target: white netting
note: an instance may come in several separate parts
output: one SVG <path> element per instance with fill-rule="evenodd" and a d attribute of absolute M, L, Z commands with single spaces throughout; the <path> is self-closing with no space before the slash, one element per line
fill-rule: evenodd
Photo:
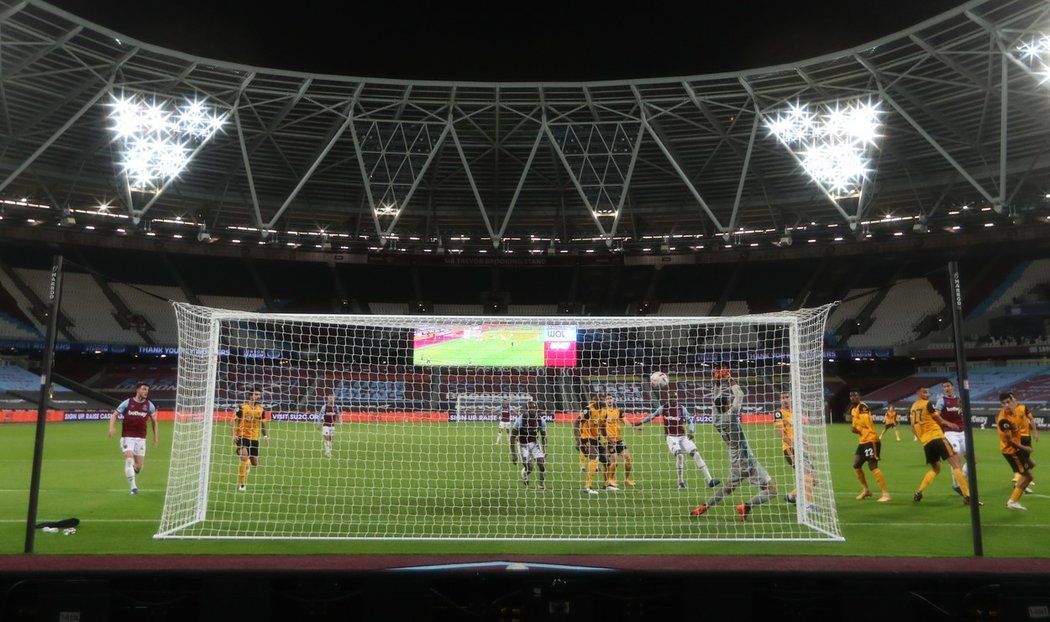
<path fill-rule="evenodd" d="M 822 338 L 828 307 L 730 318 L 680 317 L 461 317 L 262 314 L 175 304 L 180 338 L 178 398 L 168 489 L 157 537 L 624 540 L 771 539 L 840 539 L 829 466 L 823 402 Z M 596 393 L 635 425 L 674 398 L 695 420 L 691 440 L 719 485 L 710 488 L 686 442 L 681 459 L 669 450 L 665 417 L 622 430 L 623 443 L 630 453 L 632 487 L 627 485 L 626 454 L 617 454 L 615 471 L 605 472 L 617 430 L 601 425 L 598 471 L 580 454 L 573 423 Z M 506 399 L 516 417 L 533 409 L 547 424 L 542 484 L 538 454 L 528 455 L 531 472 L 528 485 L 508 443 L 497 444 L 497 415 Z M 246 469 L 235 440 L 234 411 L 251 409 L 250 392 L 258 387 L 267 414 L 268 439 L 259 435 L 258 464 Z M 785 392 L 794 412 L 794 469 L 785 458 L 783 439 L 773 422 Z M 768 472 L 776 492 L 757 474 L 696 518 L 689 511 L 725 493 L 724 487 L 738 470 Z M 331 457 L 323 447 L 320 413 L 329 398 L 336 402 Z M 671 381 L 667 389 L 649 386 L 652 371 L 665 371 Z M 734 383 L 743 391 L 742 403 L 723 407 Z M 742 522 L 734 506 L 758 500 Z M 618 481 L 620 490 L 605 489 L 606 478 Z M 797 488 L 796 504 L 783 498 Z"/>

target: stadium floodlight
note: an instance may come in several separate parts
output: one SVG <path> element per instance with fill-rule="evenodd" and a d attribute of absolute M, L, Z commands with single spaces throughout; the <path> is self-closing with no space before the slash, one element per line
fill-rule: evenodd
<path fill-rule="evenodd" d="M 224 126 L 226 115 L 220 114 L 203 99 L 192 98 L 178 105 L 172 100 L 150 99 L 140 95 L 114 95 L 110 103 L 110 128 L 115 140 L 121 144 L 121 166 L 131 188 L 142 191 L 155 190 L 179 174 L 187 165 L 194 149 L 207 141 Z"/>
<path fill-rule="evenodd" d="M 1015 56 L 1029 67 L 1035 75 L 1041 78 L 1040 83 L 1046 82 L 1050 77 L 1050 35 L 1043 34 L 1019 43 L 1012 51 Z"/>
<path fill-rule="evenodd" d="M 647 316 L 584 317 L 578 304 L 559 304 L 557 317 L 435 316 L 432 303 L 416 300 L 407 315 L 254 313 L 174 303 L 179 333 L 178 379 L 167 492 L 156 538 L 605 541 L 790 540 L 841 540 L 830 466 L 823 389 L 823 335 L 830 306 L 732 317 L 659 316 L 653 303 Z M 605 425 L 605 435 L 621 436 L 633 459 L 603 467 L 595 452 L 581 473 L 573 423 L 593 392 L 607 395 L 618 420 L 639 424 L 673 396 L 696 417 L 691 431 L 680 410 L 661 410 L 664 435 Z M 259 440 L 260 469 L 230 451 L 230 426 L 257 386 L 268 416 L 265 443 L 259 429 L 248 422 L 236 433 Z M 519 447 L 501 446 L 501 421 L 523 416 Z M 739 490 L 717 488 L 716 478 L 728 483 L 734 472 L 750 474 Z M 791 424 L 789 440 L 777 433 L 775 412 Z M 325 446 L 315 423 L 331 426 L 332 446 Z M 733 505 L 751 503 L 744 522 Z M 794 467 L 783 459 L 785 448 L 793 451 Z M 623 352 L 633 352 L 630 365 L 620 362 Z M 711 508 L 690 516 L 706 500 Z M 503 304 L 485 307 L 503 314 Z"/>
<path fill-rule="evenodd" d="M 881 123 L 879 103 L 867 99 L 821 105 L 812 109 L 806 104 L 796 102 L 767 120 L 766 125 L 769 132 L 794 154 L 808 175 L 834 198 L 844 198 L 858 195 L 864 180 L 873 169 L 868 153 L 869 149 L 877 145 Z"/>

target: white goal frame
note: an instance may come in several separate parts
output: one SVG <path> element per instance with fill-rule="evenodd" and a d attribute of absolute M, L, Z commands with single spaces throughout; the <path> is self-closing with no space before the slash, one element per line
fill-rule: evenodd
<path fill-rule="evenodd" d="M 662 317 L 481 316 L 356 315 L 257 313 L 209 308 L 174 302 L 180 333 L 179 376 L 171 462 L 162 519 L 154 539 L 376 540 L 465 541 L 489 540 L 500 541 L 528 540 L 577 542 L 594 541 L 648 541 L 691 542 L 717 540 L 748 541 L 843 541 L 831 482 L 823 399 L 823 331 L 830 305 L 813 309 L 726 317 Z M 724 537 L 586 537 L 520 534 L 512 536 L 414 534 L 364 535 L 209 533 L 198 528 L 209 521 L 213 455 L 212 446 L 216 423 L 221 327 L 245 322 L 316 324 L 331 326 L 378 326 L 404 329 L 444 324 L 572 325 L 600 329 L 624 329 L 651 327 L 778 325 L 787 330 L 792 408 L 796 414 L 794 441 L 796 464 L 793 482 L 798 491 L 795 513 L 797 524 L 810 530 L 807 534 L 749 536 L 730 534 Z M 204 386 L 184 384 L 183 378 L 201 374 L 203 369 Z M 813 491 L 803 471 L 809 467 L 818 471 Z M 207 338 L 204 344 L 191 337 L 207 324 Z M 820 511 L 810 509 L 804 499 L 816 497 Z M 806 320 L 808 334 L 803 335 L 802 319 Z"/>

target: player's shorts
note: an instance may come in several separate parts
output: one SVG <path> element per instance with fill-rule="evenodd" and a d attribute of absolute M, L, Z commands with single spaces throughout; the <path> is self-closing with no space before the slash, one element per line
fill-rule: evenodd
<path fill-rule="evenodd" d="M 589 457 L 592 455 L 599 455 L 602 453 L 602 449 L 598 439 L 580 438 L 580 452 Z"/>
<path fill-rule="evenodd" d="M 123 453 L 132 452 L 134 456 L 144 456 L 146 449 L 146 438 L 128 437 L 121 437 L 120 442 L 120 448 Z"/>
<path fill-rule="evenodd" d="M 945 437 L 951 445 L 954 452 L 956 453 L 965 455 L 967 447 L 966 442 L 965 433 L 960 431 L 945 431 Z"/>
<path fill-rule="evenodd" d="M 621 441 L 609 441 L 606 446 L 606 452 L 611 455 L 618 455 L 623 453 L 626 449 L 625 444 Z"/>
<path fill-rule="evenodd" d="M 237 453 L 239 453 L 242 448 L 247 449 L 248 457 L 258 457 L 259 453 L 259 441 L 242 437 L 237 437 L 236 441 Z"/>
<path fill-rule="evenodd" d="M 1011 468 L 1014 473 L 1023 474 L 1029 471 L 1035 467 L 1028 452 L 1017 451 L 1015 454 L 1002 454 L 1005 460 L 1010 464 Z"/>
<path fill-rule="evenodd" d="M 508 430 L 512 429 L 513 423 L 512 421 L 499 421 L 499 429 L 502 430 Z"/>
<path fill-rule="evenodd" d="M 671 454 L 676 455 L 680 453 L 684 453 L 686 454 L 694 452 L 697 450 L 695 443 L 686 436 L 666 436 L 666 441 L 668 450 Z"/>
<path fill-rule="evenodd" d="M 892 428 L 897 427 L 898 424 L 894 422 L 895 423 L 885 423 L 884 426 L 885 429 L 889 429 Z"/>
<path fill-rule="evenodd" d="M 788 448 L 789 449 L 783 449 L 783 453 L 786 460 L 790 466 L 794 467 L 795 465 L 794 453 L 792 449 Z"/>
<path fill-rule="evenodd" d="M 733 460 L 730 468 L 729 479 L 729 487 L 734 487 L 741 482 L 745 480 L 757 487 L 765 487 L 772 479 L 766 470 L 754 459 L 745 459 L 739 461 Z"/>
<path fill-rule="evenodd" d="M 519 444 L 518 447 L 519 456 L 523 464 L 533 460 L 544 459 L 545 457 L 543 446 L 536 442 L 530 442 L 525 444 Z"/>
<path fill-rule="evenodd" d="M 1032 447 L 1032 438 L 1029 434 L 1024 436 L 1020 436 L 1019 440 L 1021 444 L 1028 447 Z"/>
<path fill-rule="evenodd" d="M 334 426 L 330 425 L 322 425 L 321 431 L 323 436 L 328 437 L 333 436 Z"/>
<path fill-rule="evenodd" d="M 946 438 L 937 438 L 927 443 L 923 446 L 926 459 L 926 463 L 931 465 L 943 460 L 947 460 L 955 454 L 951 446 Z"/>
<path fill-rule="evenodd" d="M 877 441 L 876 442 L 872 442 L 860 444 L 856 447 L 855 455 L 865 460 L 873 460 L 877 461 L 880 459 L 881 451 L 881 442 Z"/>

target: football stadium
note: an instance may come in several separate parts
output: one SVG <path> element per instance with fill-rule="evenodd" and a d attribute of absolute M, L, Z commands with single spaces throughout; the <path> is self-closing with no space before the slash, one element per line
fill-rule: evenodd
<path fill-rule="evenodd" d="M 1015 620 L 1050 618 L 1050 482 L 1043 481 L 1039 437 L 1050 425 L 1050 6 L 1045 0 L 978 0 L 917 10 L 915 20 L 824 54 L 781 57 L 754 68 L 593 80 L 413 79 L 251 64 L 192 52 L 206 35 L 186 36 L 186 49 L 122 32 L 99 8 L 81 16 L 70 2 L 0 1 L 0 619 L 410 619 L 790 619 Z"/>

